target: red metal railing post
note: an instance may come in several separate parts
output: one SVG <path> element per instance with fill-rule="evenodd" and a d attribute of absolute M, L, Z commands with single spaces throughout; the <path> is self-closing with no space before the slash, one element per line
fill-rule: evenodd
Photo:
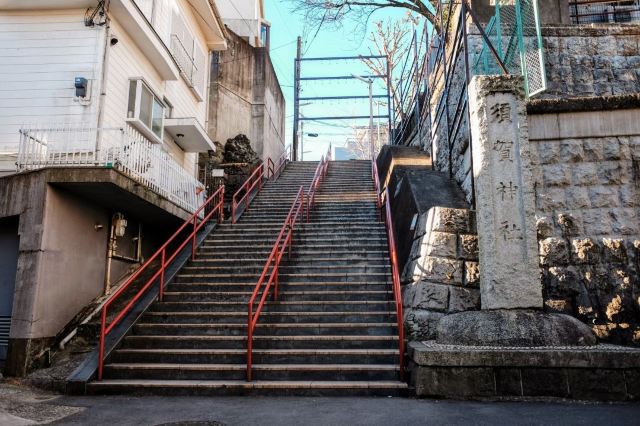
<path fill-rule="evenodd" d="M 191 257 L 195 258 L 196 246 L 196 237 L 199 226 L 199 215 L 203 215 L 200 227 L 210 219 L 215 213 L 218 207 L 219 220 L 223 221 L 224 193 L 224 186 L 221 186 L 196 210 L 152 256 L 147 259 L 145 263 L 132 274 L 127 279 L 105 302 L 102 308 L 99 351 L 98 379 L 102 380 L 105 355 L 105 343 L 106 337 L 110 332 L 126 315 L 133 307 L 136 302 L 159 280 L 159 300 L 163 300 L 166 267 L 184 250 L 188 250 L 189 243 L 191 243 Z M 156 264 L 159 257 L 161 262 L 160 269 L 152 275 L 130 300 L 112 319 L 107 327 L 107 311 L 112 302 L 119 297 L 139 278 L 145 270 Z M 192 234 L 185 237 L 169 256 L 166 248 L 191 225 L 193 226 Z M 219 199 L 220 201 L 211 210 L 206 208 Z"/>
<path fill-rule="evenodd" d="M 252 381 L 252 347 L 253 325 L 252 305 L 250 302 L 248 309 L 248 317 L 247 340 L 247 381 Z"/>
<path fill-rule="evenodd" d="M 98 380 L 102 380 L 103 376 L 104 356 L 104 352 L 106 328 L 106 306 L 102 308 L 101 319 L 101 328 L 99 344 L 99 357 L 98 376 Z"/>
<path fill-rule="evenodd" d="M 192 260 L 195 260 L 196 254 L 196 237 L 197 231 L 196 233 L 197 221 L 197 216 L 194 216 L 193 221 L 193 228 L 192 247 Z"/>
<path fill-rule="evenodd" d="M 159 301 L 163 301 L 164 287 L 164 282 L 166 263 L 166 248 L 162 248 L 161 263 L 161 275 L 160 280 L 159 297 Z"/>
<path fill-rule="evenodd" d="M 225 188 L 226 187 L 222 186 L 222 191 L 221 191 L 219 204 L 218 211 L 218 222 L 219 224 L 223 222 L 224 218 L 224 202 Z"/>
<path fill-rule="evenodd" d="M 278 264 L 279 266 L 279 261 L 277 261 L 277 262 L 274 266 L 274 276 L 275 274 L 274 283 L 275 283 L 274 290 L 274 300 L 278 299 L 279 279 L 279 269 Z M 277 254 L 277 259 L 279 255 L 280 254 Z"/>

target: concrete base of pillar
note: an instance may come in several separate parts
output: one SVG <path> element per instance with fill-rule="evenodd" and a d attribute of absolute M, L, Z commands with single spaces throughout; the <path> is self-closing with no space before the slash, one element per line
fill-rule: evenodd
<path fill-rule="evenodd" d="M 548 313 L 535 310 L 511 309 L 509 310 L 490 310 L 468 311 L 450 315 L 442 318 L 438 324 L 436 342 L 442 344 L 452 344 L 466 346 L 505 346 L 526 347 L 549 346 L 591 346 L 597 344 L 597 339 L 589 327 L 578 320 L 568 315 Z"/>
<path fill-rule="evenodd" d="M 439 397 L 463 399 L 515 399 L 556 397 L 583 400 L 620 401 L 631 400 L 640 400 L 640 349 L 610 345 L 551 347 L 524 347 L 443 345 L 432 341 L 410 343 L 408 349 L 410 359 L 411 383 L 418 397 Z"/>

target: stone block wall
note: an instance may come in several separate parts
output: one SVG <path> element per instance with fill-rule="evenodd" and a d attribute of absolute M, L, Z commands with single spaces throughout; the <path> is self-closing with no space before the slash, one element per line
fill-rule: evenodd
<path fill-rule="evenodd" d="M 544 289 L 545 309 L 572 315 L 589 324 L 601 340 L 623 344 L 640 344 L 640 189 L 639 185 L 640 147 L 640 126 L 637 122 L 640 110 L 624 110 L 616 112 L 596 111 L 592 112 L 538 115 L 530 116 L 532 166 L 536 188 L 536 211 L 541 273 Z M 574 125 L 558 132 L 550 130 L 555 123 L 562 123 L 570 119 Z M 627 125 L 605 126 L 607 114 L 617 114 L 619 119 L 609 118 Z M 600 131 L 590 131 L 588 123 L 601 122 Z"/>
<path fill-rule="evenodd" d="M 640 92 L 640 45 L 637 41 L 640 37 L 640 25 L 621 25 L 604 24 L 598 25 L 543 26 L 542 30 L 547 80 L 547 90 L 536 98 L 545 98 L 617 95 Z"/>
<path fill-rule="evenodd" d="M 405 324 L 410 340 L 434 339 L 437 322 L 446 314 L 476 309 L 480 308 L 479 278 L 478 271 L 478 249 L 474 214 L 469 210 L 438 207 L 434 207 L 418 217 L 416 235 L 412 244 L 411 253 L 402 275 Z"/>

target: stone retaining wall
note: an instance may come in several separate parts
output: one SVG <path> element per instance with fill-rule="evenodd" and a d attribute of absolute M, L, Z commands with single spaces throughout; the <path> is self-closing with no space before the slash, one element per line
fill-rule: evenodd
<path fill-rule="evenodd" d="M 409 340 L 434 339 L 437 322 L 446 314 L 476 309 L 480 309 L 480 300 L 478 266 L 478 249 L 474 214 L 471 210 L 435 207 L 418 217 L 415 239 L 412 244 L 411 253 L 402 275 L 403 289 L 403 300 L 405 323 Z"/>
<path fill-rule="evenodd" d="M 574 112 L 530 115 L 532 167 L 536 189 L 536 214 L 542 276 L 546 310 L 570 314 L 591 325 L 601 340 L 623 344 L 640 344 L 640 278 L 639 274 L 640 234 L 639 210 L 640 206 L 640 194 L 638 177 L 640 161 L 640 109 L 612 111 Z"/>

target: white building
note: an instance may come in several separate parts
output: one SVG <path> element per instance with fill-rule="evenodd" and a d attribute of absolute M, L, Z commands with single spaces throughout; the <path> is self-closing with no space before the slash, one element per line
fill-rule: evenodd
<path fill-rule="evenodd" d="M 265 19 L 264 0 L 217 0 L 220 14 L 226 26 L 236 34 L 244 38 L 254 47 L 265 47 L 269 45 L 269 35 L 270 23 Z"/>
<path fill-rule="evenodd" d="M 178 196 L 168 188 L 167 176 L 184 182 L 186 186 L 196 185 L 197 153 L 215 149 L 206 132 L 208 77 L 211 51 L 226 49 L 225 32 L 214 2 L 209 0 L 0 0 L 0 74 L 3 84 L 0 94 L 0 173 L 4 174 L 18 170 L 32 169 L 47 164 L 116 164 L 187 209 L 196 207 L 190 194 Z M 131 156 L 133 151 L 144 154 L 149 167 L 141 168 Z M 136 141 L 136 149 L 122 150 Z"/>
<path fill-rule="evenodd" d="M 0 205 L 0 361 L 6 358 L 6 373 L 22 375 L 39 362 L 61 332 L 79 312 L 119 282 L 156 250 L 200 204 L 204 195 L 197 179 L 197 153 L 216 149 L 207 132 L 210 55 L 226 47 L 226 32 L 213 0 L 0 0 Z"/>

